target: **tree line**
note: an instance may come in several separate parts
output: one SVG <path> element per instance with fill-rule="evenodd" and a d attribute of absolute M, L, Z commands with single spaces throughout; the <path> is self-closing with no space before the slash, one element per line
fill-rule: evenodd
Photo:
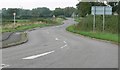
<path fill-rule="evenodd" d="M 107 6 L 102 2 L 80 2 L 76 5 L 77 7 L 77 14 L 81 17 L 85 17 L 86 15 L 90 15 L 91 14 L 91 10 L 92 6 Z M 112 7 L 112 12 L 115 13 L 115 12 L 118 13 L 118 8 L 119 10 L 118 3 L 119 2 L 108 2 L 108 5 Z"/>
<path fill-rule="evenodd" d="M 71 17 L 71 15 L 77 10 L 73 7 L 59 8 L 55 8 L 55 10 L 50 10 L 49 8 L 45 7 L 39 7 L 37 8 L 33 8 L 32 10 L 28 9 L 16 8 L 7 8 L 9 9 L 3 8 L 2 11 L 2 18 L 5 19 L 3 18 L 7 19 L 11 19 L 13 17 L 13 13 L 16 13 L 16 18 L 19 19 L 24 19 L 35 18 L 39 18 L 43 17 L 41 18 L 53 17 L 53 15 L 57 17 L 62 16 L 67 17 Z"/>

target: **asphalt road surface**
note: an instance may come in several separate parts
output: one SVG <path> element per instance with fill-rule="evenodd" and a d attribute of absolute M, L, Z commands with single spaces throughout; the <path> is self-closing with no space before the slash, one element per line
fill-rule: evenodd
<path fill-rule="evenodd" d="M 2 65 L 5 69 L 5 67 L 12 68 L 117 68 L 118 66 L 118 46 L 109 42 L 106 42 L 93 39 L 82 36 L 68 32 L 64 29 L 68 26 L 72 24 L 76 23 L 73 19 L 69 19 L 63 22 L 65 23 L 65 24 L 57 26 L 47 27 L 41 28 L 37 28 L 37 29 L 32 31 L 28 31 L 29 40 L 27 43 L 20 45 L 8 48 L 3 49 L 2 52 L 2 58 L 3 60 Z"/>

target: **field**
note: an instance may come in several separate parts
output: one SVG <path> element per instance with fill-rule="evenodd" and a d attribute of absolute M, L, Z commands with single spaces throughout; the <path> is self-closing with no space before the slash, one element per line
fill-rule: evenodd
<path fill-rule="evenodd" d="M 16 23 L 14 27 L 13 21 L 9 20 L 5 20 L 2 24 L 2 30 L 0 30 L 2 32 L 9 32 L 22 31 L 34 28 L 39 27 L 51 26 L 56 25 L 62 24 L 63 19 L 61 18 L 50 19 L 50 18 L 45 19 L 43 18 L 36 18 L 38 19 L 34 19 L 26 20 L 25 19 L 19 20 L 21 19 L 17 20 L 16 19 Z"/>

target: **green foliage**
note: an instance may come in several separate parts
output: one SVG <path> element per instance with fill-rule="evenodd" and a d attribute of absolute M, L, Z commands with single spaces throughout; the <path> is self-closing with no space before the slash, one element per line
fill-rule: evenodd
<path fill-rule="evenodd" d="M 69 17 L 73 16 L 71 15 L 77 10 L 75 8 L 71 7 L 67 7 L 65 8 L 64 9 L 64 16 Z"/>
<path fill-rule="evenodd" d="M 88 14 L 92 13 L 91 12 L 91 4 L 88 2 L 80 2 L 77 4 L 77 8 L 79 13 L 78 12 L 79 16 L 84 17 Z"/>
<path fill-rule="evenodd" d="M 111 15 L 113 16 L 105 16 L 105 32 L 112 33 L 118 33 L 118 16 Z M 81 30 L 88 31 L 92 31 L 93 27 L 93 17 L 94 16 L 90 15 L 86 17 L 81 20 L 77 26 L 78 29 Z M 96 31 L 102 32 L 103 18 L 102 16 L 96 16 Z"/>
<path fill-rule="evenodd" d="M 59 8 L 55 8 L 55 10 L 53 12 L 54 15 L 57 16 L 64 15 L 64 13 L 63 9 Z"/>
<path fill-rule="evenodd" d="M 84 17 L 88 14 L 91 14 L 91 7 L 94 6 L 106 6 L 104 3 L 100 2 L 80 2 L 76 5 L 77 7 L 77 13 L 80 17 Z M 117 2 L 108 2 L 108 6 L 109 4 L 112 8 L 113 13 L 114 12 L 118 12 L 118 8 L 119 8 L 117 4 Z"/>
<path fill-rule="evenodd" d="M 32 9 L 31 13 L 32 11 L 32 17 L 50 17 L 51 15 L 51 10 L 49 8 L 43 7 L 42 8 L 38 8 Z"/>
<path fill-rule="evenodd" d="M 4 28 L 3 27 L 2 32 L 11 32 L 22 31 L 35 28 L 36 27 L 41 27 L 50 26 L 52 24 L 30 24 L 32 25 L 27 25 L 19 26 L 14 29 L 12 28 Z"/>
<path fill-rule="evenodd" d="M 1 31 L 4 32 L 9 32 L 22 31 L 35 28 L 38 27 L 42 27 L 49 26 L 62 24 L 62 21 L 65 19 L 59 18 L 52 19 L 50 18 L 45 18 L 47 19 L 43 18 L 36 18 L 38 19 L 24 20 L 18 20 L 16 21 L 20 23 L 17 24 L 16 22 L 16 26 L 15 29 L 14 29 L 10 27 L 14 25 L 7 22 L 8 24 L 3 25 L 3 27 Z"/>
<path fill-rule="evenodd" d="M 105 40 L 112 41 L 117 43 L 118 41 L 118 35 L 116 34 L 108 33 L 96 32 L 84 31 L 77 29 L 75 25 L 74 25 L 67 27 L 67 29 L 65 30 L 75 33 L 86 36 L 93 38 Z M 119 42 L 120 44 L 120 41 Z"/>
<path fill-rule="evenodd" d="M 72 12 L 75 12 L 76 9 L 72 7 L 61 8 L 57 8 L 54 10 L 53 11 L 48 8 L 44 7 L 40 7 L 38 8 L 33 8 L 32 10 L 28 9 L 14 8 L 7 8 L 9 9 L 3 8 L 2 11 L 2 16 L 3 20 L 6 19 L 13 19 L 14 15 L 13 17 L 13 13 L 16 13 L 16 19 L 25 19 L 40 18 L 49 18 L 54 16 L 52 15 L 58 16 L 56 17 L 61 16 L 72 17 L 70 16 L 74 13 Z"/>

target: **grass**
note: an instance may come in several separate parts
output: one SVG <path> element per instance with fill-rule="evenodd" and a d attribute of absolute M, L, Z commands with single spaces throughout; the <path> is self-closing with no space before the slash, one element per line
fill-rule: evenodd
<path fill-rule="evenodd" d="M 59 24 L 63 24 L 64 19 L 60 18 L 56 18 L 56 22 Z"/>
<path fill-rule="evenodd" d="M 3 27 L 2 32 L 11 32 L 22 31 L 34 28 L 39 27 L 43 27 L 52 25 L 50 24 L 30 24 L 32 25 L 27 25 L 16 27 L 15 29 L 11 28 L 4 28 Z"/>
<path fill-rule="evenodd" d="M 106 15 L 105 18 L 105 32 L 110 33 L 118 33 L 118 16 L 116 15 Z M 77 25 L 78 26 L 80 30 L 88 31 L 92 31 L 93 29 L 93 16 L 91 15 L 89 15 L 83 18 L 77 18 L 76 21 L 80 23 Z M 103 16 L 99 15 L 96 15 L 96 23 L 95 30 L 101 32 L 102 32 L 103 26 Z"/>
<path fill-rule="evenodd" d="M 2 31 L 0 28 L 0 31 L 4 33 L 5 32 L 11 32 L 22 31 L 35 28 L 38 27 L 44 27 L 49 26 L 58 25 L 62 24 L 63 20 L 62 18 L 57 18 L 54 20 L 49 19 L 45 19 L 43 20 L 48 22 L 42 22 L 38 21 L 30 22 L 27 20 L 18 20 L 19 22 L 23 22 L 21 23 L 16 23 L 16 26 L 14 30 L 13 28 L 13 24 L 6 24 L 6 26 L 3 26 Z M 49 23 L 49 21 L 50 21 L 50 22 Z M 53 22 L 53 23 L 52 24 L 52 22 Z"/>
<path fill-rule="evenodd" d="M 99 39 L 106 40 L 118 43 L 118 34 L 107 33 L 99 32 L 93 32 L 87 31 L 83 31 L 76 29 L 76 26 L 74 25 L 67 27 L 66 30 L 71 32 L 75 33 L 86 36 L 93 38 Z M 120 41 L 119 42 L 120 44 Z"/>

